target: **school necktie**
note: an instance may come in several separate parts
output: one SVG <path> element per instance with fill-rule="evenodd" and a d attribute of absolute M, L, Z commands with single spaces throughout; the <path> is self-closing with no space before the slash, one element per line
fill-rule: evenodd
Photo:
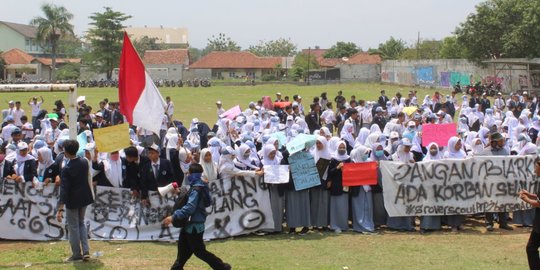
<path fill-rule="evenodd" d="M 153 164 L 154 168 L 154 176 L 157 181 L 158 178 L 158 173 L 159 165 L 157 164 Z"/>

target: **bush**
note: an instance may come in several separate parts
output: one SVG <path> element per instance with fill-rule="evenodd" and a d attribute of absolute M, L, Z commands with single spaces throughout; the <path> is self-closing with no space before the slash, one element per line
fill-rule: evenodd
<path fill-rule="evenodd" d="M 278 79 L 276 77 L 275 74 L 264 74 L 266 75 L 262 75 L 261 80 L 264 81 L 274 81 Z"/>

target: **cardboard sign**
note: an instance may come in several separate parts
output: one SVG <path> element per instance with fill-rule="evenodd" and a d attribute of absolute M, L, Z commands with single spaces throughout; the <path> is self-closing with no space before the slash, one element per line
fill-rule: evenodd
<path fill-rule="evenodd" d="M 414 106 L 409 106 L 411 107 L 404 107 L 402 111 L 409 116 L 413 114 L 413 113 L 417 111 L 418 108 Z"/>
<path fill-rule="evenodd" d="M 292 155 L 302 150 L 311 148 L 316 143 L 317 137 L 316 135 L 300 134 L 297 135 L 297 136 L 288 143 L 286 145 L 287 150 L 288 150 L 290 155 Z"/>
<path fill-rule="evenodd" d="M 343 179 L 342 177 L 343 186 L 352 186 L 373 185 L 377 184 L 377 162 L 364 162 L 362 163 L 344 163 L 343 169 Z"/>
<path fill-rule="evenodd" d="M 456 127 L 455 123 L 450 123 L 448 124 L 428 124 L 422 125 L 422 145 L 427 147 L 430 143 L 434 142 L 441 146 L 446 146 L 449 139 L 457 134 Z"/>
<path fill-rule="evenodd" d="M 129 127 L 127 123 L 104 128 L 102 128 L 93 130 L 94 134 L 94 138 L 98 151 L 104 153 L 108 153 L 121 150 L 130 146 Z"/>
<path fill-rule="evenodd" d="M 317 170 L 313 156 L 311 154 L 302 151 L 290 156 L 288 158 L 295 188 L 296 192 L 297 191 L 305 189 L 320 185 L 321 184 L 319 174 Z"/>
<path fill-rule="evenodd" d="M 227 118 L 231 120 L 233 120 L 239 115 L 242 113 L 241 109 L 239 105 L 236 106 L 228 110 L 220 115 L 221 118 Z"/>
<path fill-rule="evenodd" d="M 289 165 L 265 165 L 263 169 L 264 169 L 264 181 L 265 183 L 274 184 L 279 184 L 288 183 L 289 181 Z"/>

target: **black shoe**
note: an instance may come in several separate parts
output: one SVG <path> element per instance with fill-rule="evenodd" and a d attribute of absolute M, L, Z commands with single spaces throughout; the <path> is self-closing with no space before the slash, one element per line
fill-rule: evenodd
<path fill-rule="evenodd" d="M 64 263 L 69 263 L 78 262 L 83 260 L 83 256 L 82 258 L 79 254 L 79 256 L 72 256 L 64 260 Z"/>
<path fill-rule="evenodd" d="M 309 231 L 310 230 L 306 227 L 303 227 L 301 231 L 300 230 L 299 235 L 306 235 Z"/>
<path fill-rule="evenodd" d="M 488 232 L 492 232 L 494 230 L 493 225 L 487 225 L 486 228 Z"/>
<path fill-rule="evenodd" d="M 289 234 L 295 234 L 296 233 L 296 229 L 294 228 L 290 228 L 289 230 Z"/>
<path fill-rule="evenodd" d="M 499 228 L 502 229 L 510 231 L 514 230 L 515 229 L 511 226 L 507 224 L 503 224 L 505 225 L 499 225 Z"/>
<path fill-rule="evenodd" d="M 86 254 L 83 254 L 82 260 L 86 262 L 87 261 L 89 261 L 91 257 L 90 256 L 88 253 L 84 253 Z"/>
<path fill-rule="evenodd" d="M 224 268 L 222 269 L 227 270 L 233 269 L 232 268 L 232 266 L 230 264 L 226 263 L 224 263 Z"/>

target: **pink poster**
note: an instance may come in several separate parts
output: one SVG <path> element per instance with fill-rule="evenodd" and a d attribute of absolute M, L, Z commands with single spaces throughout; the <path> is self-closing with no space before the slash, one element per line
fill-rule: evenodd
<path fill-rule="evenodd" d="M 422 125 L 422 145 L 427 147 L 430 143 L 434 142 L 441 146 L 446 146 L 449 139 L 457 134 L 456 127 L 455 123 L 451 123 L 449 124 L 426 124 Z"/>
<path fill-rule="evenodd" d="M 235 117 L 241 114 L 241 110 L 239 105 L 238 105 L 234 107 L 221 114 L 220 117 L 224 118 L 224 117 L 229 119 L 234 120 Z"/>

